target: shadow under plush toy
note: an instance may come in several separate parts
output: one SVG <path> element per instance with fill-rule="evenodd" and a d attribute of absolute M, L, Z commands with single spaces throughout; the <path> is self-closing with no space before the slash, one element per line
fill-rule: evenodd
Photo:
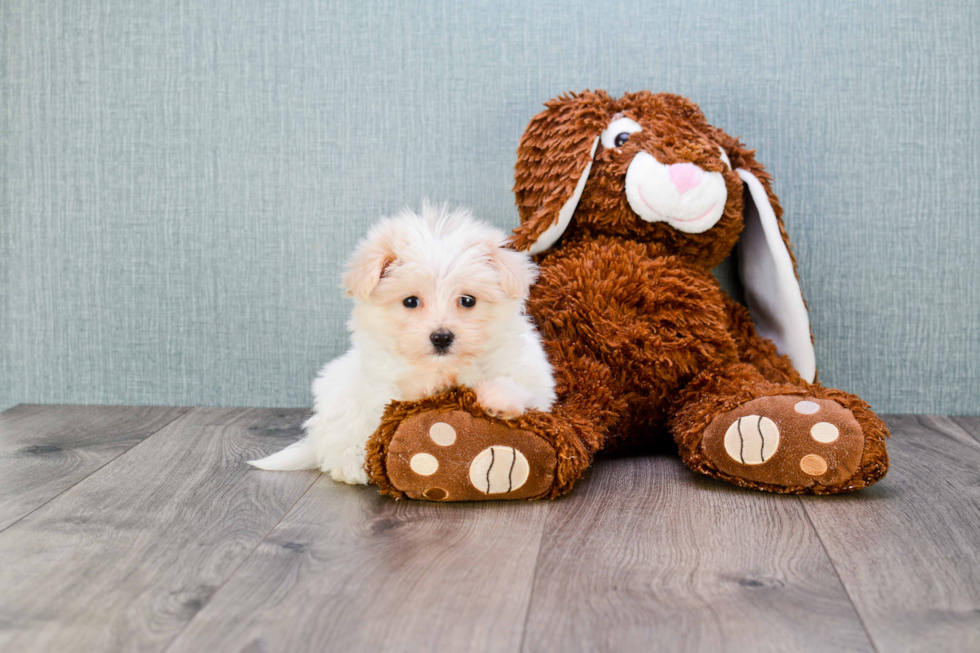
<path fill-rule="evenodd" d="M 507 422 L 482 413 L 471 390 L 462 388 L 420 401 L 392 403 L 368 446 L 368 475 L 387 494 L 418 499 L 473 500 L 554 497 L 569 491 L 601 450 L 671 434 L 689 468 L 743 486 L 772 492 L 830 494 L 862 489 L 886 475 L 885 425 L 859 397 L 818 385 L 808 317 L 779 205 L 764 169 L 738 140 L 709 125 L 696 104 L 676 95 L 641 92 L 615 99 L 600 91 L 561 96 L 531 120 L 519 144 L 515 189 L 521 220 L 511 245 L 538 255 L 541 273 L 528 302 L 554 368 L 558 401 L 550 413 L 533 411 Z M 710 273 L 736 246 L 748 309 L 730 299 Z M 412 471 L 410 459 L 420 452 L 436 457 L 439 467 L 425 477 Z M 447 432 L 447 424 L 457 435 L 447 447 L 429 434 Z"/>

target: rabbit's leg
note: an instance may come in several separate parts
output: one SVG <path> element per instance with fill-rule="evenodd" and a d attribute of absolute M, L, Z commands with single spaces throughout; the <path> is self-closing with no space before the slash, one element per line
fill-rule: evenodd
<path fill-rule="evenodd" d="M 591 450 L 579 435 L 590 428 L 588 423 L 579 422 L 577 430 L 560 405 L 555 413 L 529 411 L 517 419 L 505 421 L 486 414 L 479 405 L 474 391 L 462 388 L 417 402 L 395 402 L 388 409 L 380 427 L 368 443 L 367 468 L 371 481 L 393 496 L 440 501 L 468 501 L 554 497 L 568 491 L 591 462 Z"/>
<path fill-rule="evenodd" d="M 486 414 L 473 390 L 462 388 L 417 402 L 397 402 L 388 407 L 381 425 L 369 441 L 367 468 L 372 481 L 393 496 L 446 501 L 512 499 L 554 497 L 569 491 L 591 463 L 593 454 L 605 443 L 608 434 L 620 420 L 618 409 L 625 411 L 627 404 L 613 395 L 610 368 L 585 353 L 569 351 L 554 367 L 559 399 L 550 412 L 528 411 L 516 419 L 504 420 Z"/>
<path fill-rule="evenodd" d="M 410 416 L 400 424 L 388 444 L 385 461 L 388 482 L 411 498 L 444 501 L 459 501 L 536 498 L 545 495 L 553 483 L 556 457 L 553 445 L 529 429 L 513 428 L 504 423 L 478 416 L 453 405 Z"/>
<path fill-rule="evenodd" d="M 782 493 L 830 494 L 857 490 L 875 482 L 887 473 L 888 459 L 883 439 L 888 435 L 887 428 L 860 398 L 840 391 L 802 383 L 779 384 L 766 380 L 756 367 L 745 364 L 735 364 L 703 372 L 686 387 L 675 407 L 670 425 L 684 462 L 694 470 L 746 487 Z"/>

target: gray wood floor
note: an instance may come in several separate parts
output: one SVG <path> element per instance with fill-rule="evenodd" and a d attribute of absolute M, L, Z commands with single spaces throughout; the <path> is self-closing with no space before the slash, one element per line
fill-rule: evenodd
<path fill-rule="evenodd" d="M 277 450 L 297 437 L 305 411 L 265 409 L 19 406 L 0 414 L 0 651 L 19 651 L 535 651 L 980 651 L 980 418 L 890 416 L 892 469 L 887 479 L 865 492 L 839 497 L 783 497 L 741 490 L 688 472 L 674 455 L 604 458 L 572 495 L 553 502 L 462 504 L 395 502 L 372 489 L 340 485 L 314 472 L 278 473 L 252 470 L 243 461 Z"/>

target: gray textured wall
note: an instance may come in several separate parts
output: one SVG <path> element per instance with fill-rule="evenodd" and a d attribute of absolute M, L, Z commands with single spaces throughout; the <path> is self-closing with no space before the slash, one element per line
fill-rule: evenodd
<path fill-rule="evenodd" d="M 343 257 L 373 219 L 426 197 L 462 202 L 503 227 L 517 224 L 511 189 L 516 144 L 525 124 L 545 100 L 567 89 L 670 90 L 699 101 L 709 120 L 757 147 L 785 207 L 812 315 L 822 380 L 865 396 L 880 412 L 980 412 L 980 80 L 980 9 L 977 2 L 877 2 L 840 7 L 835 3 L 674 1 L 613 3 L 600 1 L 288 2 L 7 0 L 0 5 L 0 214 L 2 218 L 0 408 L 19 402 L 308 405 L 308 385 L 320 363 L 343 350 L 347 305 L 336 286 Z"/>

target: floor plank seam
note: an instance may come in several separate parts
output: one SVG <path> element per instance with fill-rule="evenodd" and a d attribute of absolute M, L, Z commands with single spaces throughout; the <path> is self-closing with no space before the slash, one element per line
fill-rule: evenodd
<path fill-rule="evenodd" d="M 954 426 L 968 437 L 968 441 L 976 442 L 977 445 L 980 446 L 980 432 L 974 432 L 966 426 L 955 416 L 937 416 L 944 418 L 946 422 Z M 920 417 L 916 419 L 924 428 L 928 428 L 932 430 L 936 430 L 935 428 L 922 423 L 922 418 Z"/>
<path fill-rule="evenodd" d="M 121 452 L 87 474 L 71 485 L 65 488 L 39 505 L 35 507 L 6 526 L 0 529 L 0 535 L 13 526 L 43 507 L 62 496 L 69 491 L 121 457 L 129 453 L 172 424 L 177 420 L 182 418 L 191 412 L 193 408 L 187 408 L 185 412 L 177 414 L 170 420 L 148 435 L 136 444 Z"/>
<path fill-rule="evenodd" d="M 845 583 L 835 562 L 824 542 L 820 532 L 816 527 L 810 515 L 806 502 L 802 497 L 796 497 L 800 503 L 807 520 L 816 536 L 819 543 L 833 569 L 835 574 L 865 633 L 873 649 L 877 653 L 881 652 L 863 616 L 850 591 Z"/>
<path fill-rule="evenodd" d="M 522 628 L 521 638 L 518 650 L 521 653 L 525 650 L 525 643 L 529 620 L 538 578 L 538 572 L 543 550 L 543 542 L 549 518 L 554 506 L 554 500 L 549 500 L 548 509 L 542 524 L 541 535 L 539 539 L 537 552 L 536 553 L 531 586 L 528 599 L 524 622 Z"/>
<path fill-rule="evenodd" d="M 321 471 L 311 482 L 301 495 L 296 500 L 282 515 L 272 527 L 259 540 L 243 559 L 228 575 L 215 590 L 210 597 L 193 616 L 173 637 L 159 652 L 166 653 L 170 650 L 180 637 L 193 623 L 207 606 L 234 577 L 250 558 L 258 548 L 275 530 L 323 475 Z"/>

